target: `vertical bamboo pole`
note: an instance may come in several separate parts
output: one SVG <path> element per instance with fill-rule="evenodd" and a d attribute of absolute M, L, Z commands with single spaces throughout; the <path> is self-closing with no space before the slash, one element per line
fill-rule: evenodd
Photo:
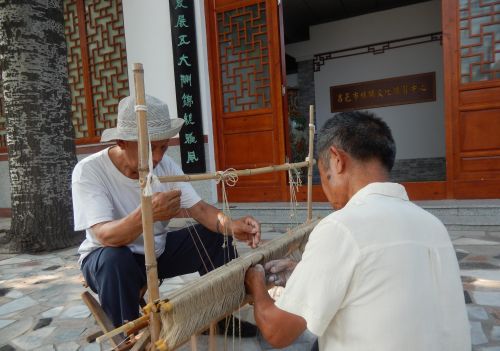
<path fill-rule="evenodd" d="M 310 105 L 309 112 L 309 149 L 308 158 L 309 162 L 308 171 L 307 196 L 307 222 L 310 222 L 312 219 L 312 185 L 313 171 L 313 167 L 314 161 L 313 163 L 314 153 L 313 154 L 314 146 L 314 136 L 315 132 L 314 121 L 314 105 Z"/>
<path fill-rule="evenodd" d="M 190 339 L 191 349 L 191 351 L 196 351 L 198 350 L 197 345 L 198 345 L 197 341 L 197 337 L 196 335 L 192 335 Z"/>
<path fill-rule="evenodd" d="M 216 335 L 216 330 L 217 326 L 216 322 L 211 322 L 210 324 L 209 331 L 208 350 L 211 351 L 216 351 L 217 349 L 216 338 L 215 333 Z"/>
<path fill-rule="evenodd" d="M 147 115 L 146 111 L 138 109 L 136 113 L 138 129 L 138 144 L 139 166 L 139 172 L 141 191 L 141 201 L 142 219 L 146 272 L 147 276 L 148 302 L 151 303 L 159 299 L 159 290 L 157 266 L 154 244 L 152 208 L 152 196 L 145 196 L 143 192 L 146 184 L 147 176 L 149 172 L 149 138 L 147 124 Z M 138 63 L 134 63 L 133 67 L 135 90 L 135 97 L 136 105 L 146 105 L 145 97 L 144 78 L 144 73 L 142 64 Z M 153 343 L 159 339 L 160 327 L 160 319 L 159 312 L 151 312 L 150 323 L 151 341 Z"/>

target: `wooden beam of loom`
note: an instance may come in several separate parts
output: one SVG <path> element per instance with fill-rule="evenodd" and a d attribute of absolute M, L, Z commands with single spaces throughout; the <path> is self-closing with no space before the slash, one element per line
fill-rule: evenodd
<path fill-rule="evenodd" d="M 237 258 L 173 292 L 168 298 L 170 310 L 161 312 L 162 326 L 160 337 L 164 342 L 168 350 L 172 350 L 189 340 L 190 336 L 207 329 L 211 321 L 220 319 L 241 307 L 246 297 L 244 281 L 246 270 L 253 265 L 284 257 L 298 249 L 302 250 L 306 243 L 311 232 L 320 220 L 316 220 L 297 227 L 280 237 L 264 244 L 244 256 Z"/>
<path fill-rule="evenodd" d="M 183 182 L 200 181 L 214 179 L 222 179 L 226 176 L 230 175 L 243 176 L 248 176 L 269 173 L 307 167 L 311 167 L 311 162 L 307 161 L 295 163 L 287 163 L 280 165 L 276 165 L 250 169 L 238 170 L 227 170 L 224 172 L 221 171 L 213 173 L 188 174 L 172 176 L 162 176 L 158 177 L 158 180 L 163 183 L 166 182 Z M 311 158 L 313 166 L 315 164 L 315 160 Z"/>
<path fill-rule="evenodd" d="M 138 146 L 139 168 L 139 182 L 141 189 L 141 205 L 143 236 L 144 243 L 145 261 L 148 291 L 148 299 L 150 303 L 159 299 L 159 288 L 157 268 L 157 263 L 155 254 L 153 226 L 152 198 L 151 194 L 146 194 L 145 191 L 149 172 L 151 171 L 150 166 L 151 162 L 150 157 L 150 145 L 146 110 L 146 98 L 144 84 L 144 72 L 142 64 L 138 63 L 134 63 L 133 68 L 134 76 L 136 111 L 136 118 L 138 129 Z M 150 313 L 150 329 L 152 342 L 158 339 L 160 328 L 160 319 L 157 312 Z M 144 108 L 136 108 L 140 106 Z"/>

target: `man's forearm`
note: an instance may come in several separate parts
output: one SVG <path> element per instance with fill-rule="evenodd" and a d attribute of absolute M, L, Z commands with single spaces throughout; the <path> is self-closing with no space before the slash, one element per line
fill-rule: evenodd
<path fill-rule="evenodd" d="M 275 348 L 282 348 L 291 344 L 299 336 L 303 333 L 306 328 L 306 323 L 303 318 L 282 310 L 275 306 L 274 300 L 270 297 L 264 285 L 253 293 L 254 301 L 254 315 L 257 325 L 266 341 Z"/>
<path fill-rule="evenodd" d="M 118 247 L 127 245 L 133 242 L 142 232 L 142 217 L 140 208 L 138 208 L 122 219 L 96 224 L 91 229 L 99 242 L 105 246 Z"/>
<path fill-rule="evenodd" d="M 201 200 L 196 204 L 190 208 L 188 213 L 197 221 L 205 227 L 211 231 L 218 233 L 224 233 L 225 227 L 223 226 L 227 225 L 228 217 L 224 215 L 221 211 L 214 207 Z"/>

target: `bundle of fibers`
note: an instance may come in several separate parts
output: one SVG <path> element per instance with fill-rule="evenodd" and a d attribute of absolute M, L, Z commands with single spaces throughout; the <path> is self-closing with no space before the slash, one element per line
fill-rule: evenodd
<path fill-rule="evenodd" d="M 245 256 L 237 258 L 173 292 L 168 298 L 172 306 L 171 312 L 161 311 L 162 327 L 160 337 L 165 343 L 169 350 L 173 350 L 188 340 L 191 336 L 208 328 L 211 322 L 219 320 L 241 307 L 245 300 L 246 295 L 244 283 L 245 273 L 248 268 L 259 263 L 262 264 L 271 260 L 285 257 L 295 250 L 303 250 L 310 233 L 319 221 L 319 219 L 297 227 L 281 237 L 270 241 L 262 245 Z"/>

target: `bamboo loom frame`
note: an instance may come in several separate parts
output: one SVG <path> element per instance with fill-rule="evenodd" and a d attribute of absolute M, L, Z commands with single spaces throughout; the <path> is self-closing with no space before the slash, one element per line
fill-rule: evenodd
<path fill-rule="evenodd" d="M 151 303 L 159 299 L 159 287 L 157 265 L 155 253 L 153 226 L 152 199 L 152 195 L 146 196 L 144 193 L 147 177 L 150 171 L 149 166 L 149 152 L 150 148 L 149 143 L 149 137 L 147 123 L 147 115 L 145 109 L 136 109 L 136 114 L 138 130 L 139 180 L 141 190 L 141 205 L 143 232 L 145 255 L 145 262 L 147 278 L 148 302 Z M 133 67 L 135 90 L 135 97 L 136 105 L 146 105 L 145 97 L 144 76 L 144 72 L 142 64 L 138 63 L 134 63 Z M 150 327 L 151 339 L 153 342 L 158 340 L 161 326 L 159 311 L 151 311 L 150 316 Z"/>
<path fill-rule="evenodd" d="M 148 306 L 154 306 L 160 301 L 157 265 L 154 247 L 153 218 L 152 209 L 152 196 L 144 193 L 147 183 L 147 178 L 150 171 L 149 166 L 150 149 L 146 109 L 136 108 L 136 114 L 138 129 L 139 180 L 141 190 L 141 206 L 147 280 L 148 298 Z M 247 176 L 307 167 L 308 171 L 307 196 L 307 223 L 312 223 L 312 182 L 314 159 L 314 136 L 315 132 L 314 121 L 314 108 L 311 104 L 309 112 L 310 116 L 309 129 L 309 145 L 308 156 L 305 161 L 296 163 L 288 163 L 258 168 L 241 170 L 230 170 L 223 172 L 196 174 L 177 176 L 166 176 L 158 177 L 160 182 L 176 182 L 181 181 L 185 182 L 216 179 L 223 182 L 228 175 Z M 148 314 L 111 331 L 95 340 L 100 343 L 120 333 L 126 332 L 131 329 L 136 327 L 139 323 L 149 319 L 149 326 L 152 346 L 159 338 L 161 327 L 160 308 L 155 308 L 151 308 Z M 144 72 L 142 63 L 133 63 L 136 106 L 146 105 L 145 99 Z M 167 301 L 161 308 L 171 308 Z"/>

